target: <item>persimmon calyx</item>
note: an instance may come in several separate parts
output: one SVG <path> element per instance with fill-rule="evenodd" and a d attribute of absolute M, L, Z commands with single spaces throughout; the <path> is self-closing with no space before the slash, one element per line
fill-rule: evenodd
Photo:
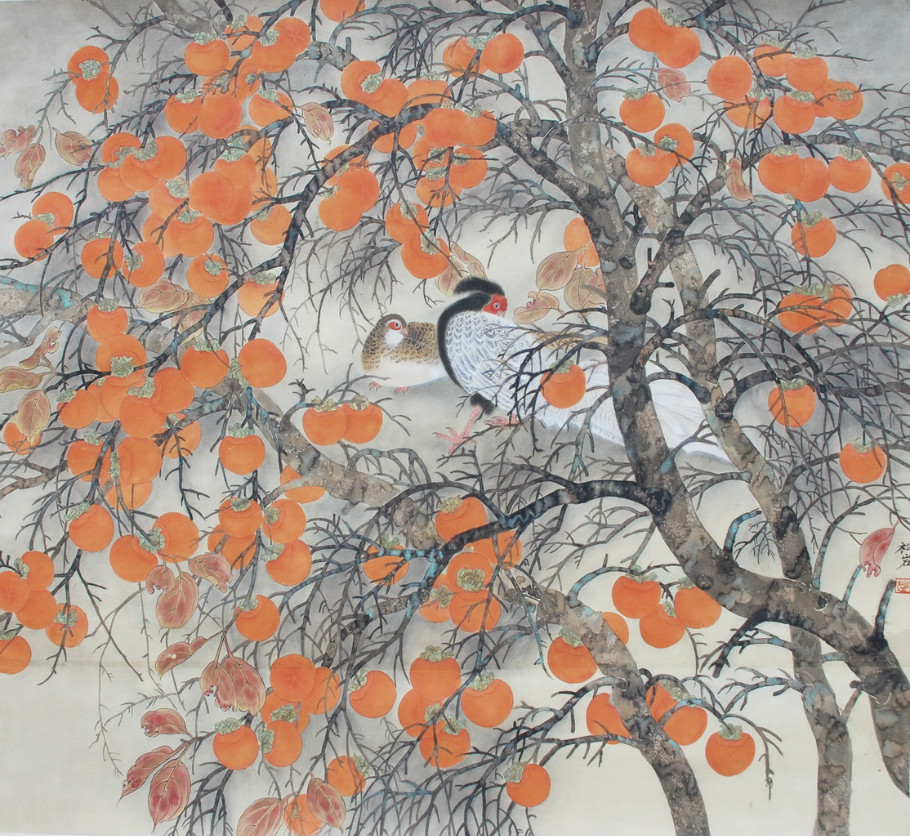
<path fill-rule="evenodd" d="M 229 734 L 235 732 L 245 724 L 242 721 L 236 718 L 227 718 L 215 723 L 214 729 L 217 734 Z"/>

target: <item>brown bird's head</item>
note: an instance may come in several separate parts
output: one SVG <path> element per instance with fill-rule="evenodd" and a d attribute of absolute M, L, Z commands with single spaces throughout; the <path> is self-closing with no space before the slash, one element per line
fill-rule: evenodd
<path fill-rule="evenodd" d="M 402 316 L 395 314 L 391 314 L 382 317 L 374 328 L 374 332 L 378 332 L 386 346 L 390 348 L 399 344 L 408 338 L 409 334 L 408 325 L 406 321 Z"/>

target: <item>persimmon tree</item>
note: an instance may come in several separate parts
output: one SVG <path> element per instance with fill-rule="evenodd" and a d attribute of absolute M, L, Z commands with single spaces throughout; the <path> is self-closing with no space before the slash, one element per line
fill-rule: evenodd
<path fill-rule="evenodd" d="M 15 251 L 3 258 L 3 494 L 33 502 L 16 538 L 5 543 L 0 574 L 0 672 L 17 673 L 47 656 L 50 671 L 75 656 L 119 657 L 137 677 L 137 699 L 98 724 L 108 751 L 115 735 L 164 737 L 124 770 L 124 795 L 145 792 L 152 820 L 182 832 L 313 833 L 330 826 L 361 833 L 522 833 L 570 769 L 608 769 L 615 743 L 634 748 L 654 772 L 678 835 L 710 832 L 695 760 L 723 781 L 773 782 L 781 737 L 750 714 L 758 692 L 793 695 L 817 744 L 817 834 L 849 833 L 852 779 L 851 712 L 869 710 L 892 791 L 908 794 L 910 684 L 888 641 L 893 580 L 878 579 L 897 525 L 906 526 L 906 352 L 910 179 L 904 94 L 856 86 L 836 34 L 814 22 L 830 3 L 817 0 L 799 21 L 779 22 L 743 3 L 387 3 L 293 0 L 276 5 L 161 1 L 131 12 L 95 3 L 109 18 L 49 79 L 35 124 L 2 135 L 22 188 L 5 198 Z M 532 404 L 568 410 L 561 430 L 536 425 L 532 407 L 443 445 L 409 420 L 408 394 L 378 395 L 346 352 L 416 290 L 433 321 L 463 277 L 480 275 L 504 249 L 525 268 L 505 277 L 517 323 L 535 329 L 558 363 L 529 382 Z M 688 442 L 670 448 L 648 386 L 661 378 L 686 385 L 703 408 L 703 425 Z M 595 409 L 614 409 L 623 445 L 608 444 L 590 429 Z M 760 671 L 750 661 L 766 647 L 787 655 L 790 670 Z M 854 606 L 855 588 L 878 583 L 875 607 Z M 443 380 L 432 384 L 454 415 L 460 394 Z M 145 648 L 136 660 L 130 626 L 140 620 Z M 842 275 L 843 263 L 864 264 L 868 281 Z M 612 386 L 594 386 L 593 364 L 608 370 Z M 46 177 L 48 153 L 66 166 Z"/>

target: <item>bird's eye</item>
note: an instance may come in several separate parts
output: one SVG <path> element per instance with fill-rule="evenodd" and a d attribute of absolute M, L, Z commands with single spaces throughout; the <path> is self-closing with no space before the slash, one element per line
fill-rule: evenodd
<path fill-rule="evenodd" d="M 397 320 L 393 320 L 389 322 L 388 327 L 393 330 L 399 331 L 402 327 L 402 323 Z"/>
<path fill-rule="evenodd" d="M 493 304 L 493 308 L 496 310 L 501 310 L 502 307 L 501 304 L 502 303 L 496 302 Z"/>

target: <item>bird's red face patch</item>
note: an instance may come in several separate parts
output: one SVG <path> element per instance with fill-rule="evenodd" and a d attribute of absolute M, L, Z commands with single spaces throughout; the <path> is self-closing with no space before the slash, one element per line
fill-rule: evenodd
<path fill-rule="evenodd" d="M 506 297 L 495 293 L 488 304 L 484 307 L 482 311 L 496 315 L 503 316 L 506 312 L 508 308 L 508 303 Z"/>
<path fill-rule="evenodd" d="M 402 321 L 395 319 L 389 321 L 388 326 L 389 329 L 395 331 L 401 331 L 403 326 Z"/>

